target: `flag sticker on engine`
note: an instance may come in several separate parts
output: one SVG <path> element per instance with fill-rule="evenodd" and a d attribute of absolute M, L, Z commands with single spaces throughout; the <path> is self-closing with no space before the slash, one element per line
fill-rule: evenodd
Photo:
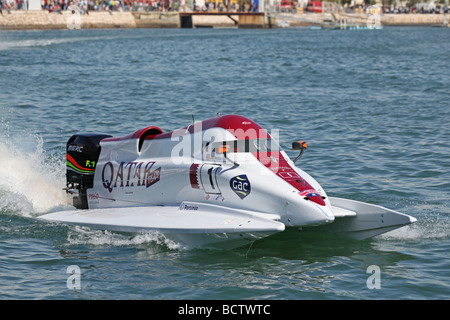
<path fill-rule="evenodd" d="M 243 199 L 250 194 L 251 190 L 251 185 L 246 175 L 238 175 L 240 176 L 233 177 L 230 181 L 230 186 L 233 191 L 242 199 Z"/>

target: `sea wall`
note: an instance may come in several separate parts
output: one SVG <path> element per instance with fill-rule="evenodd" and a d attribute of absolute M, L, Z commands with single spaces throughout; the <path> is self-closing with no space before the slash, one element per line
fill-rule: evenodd
<path fill-rule="evenodd" d="M 56 29 L 101 28 L 137 28 L 136 18 L 129 12 L 91 12 L 85 15 L 73 14 L 69 11 L 62 11 L 62 13 L 43 11 L 34 11 L 12 10 L 9 14 L 4 8 L 3 15 L 0 15 L 0 29 Z"/>
<path fill-rule="evenodd" d="M 380 18 L 381 25 L 386 26 L 440 26 L 444 25 L 446 20 L 448 27 L 448 18 L 446 19 L 444 14 L 382 14 Z M 337 18 L 341 17 L 344 19 L 352 20 L 358 23 L 363 23 L 367 21 L 368 15 L 362 14 L 336 14 Z"/>
<path fill-rule="evenodd" d="M 44 11 L 33 11 L 13 10 L 9 13 L 5 9 L 0 16 L 0 29 L 6 30 L 35 29 L 62 29 L 69 28 L 73 29 L 84 28 L 178 28 L 182 27 L 180 14 L 176 12 L 106 12 L 90 11 L 89 14 L 79 15 L 66 11 L 59 13 Z M 269 19 L 263 16 L 209 15 L 193 15 L 190 21 L 192 27 L 259 27 L 264 28 L 276 26 L 275 19 Z M 405 26 L 444 25 L 445 20 L 449 26 L 448 19 L 442 14 L 387 14 L 381 16 L 381 24 L 387 26 Z M 297 20 L 292 20 L 291 26 L 305 26 L 310 24 L 302 20 L 329 21 L 331 14 L 296 14 Z M 362 14 L 346 14 L 344 15 L 336 15 L 333 17 L 362 22 L 368 17 Z"/>
<path fill-rule="evenodd" d="M 446 25 L 449 26 L 449 22 L 450 18 L 448 15 L 440 14 L 388 14 L 381 16 L 381 21 L 382 25 L 389 26 L 401 25 L 412 26 L 440 25 L 441 27 L 446 21 Z"/>
<path fill-rule="evenodd" d="M 345 21 L 348 25 L 353 23 L 366 25 L 369 15 L 366 14 L 342 13 L 304 13 L 300 14 L 287 14 L 279 15 L 277 19 L 285 19 L 289 22 L 291 26 L 298 26 L 303 27 L 317 25 L 321 22 L 328 22 L 332 21 L 341 22 Z M 438 14 L 384 14 L 379 16 L 381 25 L 384 26 L 449 26 L 450 15 Z"/>
<path fill-rule="evenodd" d="M 178 28 L 181 26 L 180 21 L 180 17 L 178 13 L 179 12 L 123 12 L 123 14 L 128 14 L 132 16 L 136 23 L 136 27 L 145 28 Z"/>

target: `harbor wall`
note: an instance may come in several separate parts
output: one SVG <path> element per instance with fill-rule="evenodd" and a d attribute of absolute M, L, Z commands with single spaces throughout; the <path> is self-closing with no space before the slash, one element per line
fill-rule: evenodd
<path fill-rule="evenodd" d="M 8 13 L 5 9 L 0 16 L 0 29 L 6 30 L 35 29 L 50 29 L 109 28 L 182 28 L 180 13 L 176 12 L 106 12 L 90 11 L 89 14 L 75 15 L 68 11 L 60 13 L 44 11 L 34 11 L 12 10 Z M 270 19 L 266 16 L 239 16 L 231 14 L 229 15 L 193 15 L 188 26 L 193 27 L 216 27 L 267 28 L 276 26 L 276 19 Z M 387 26 L 443 26 L 445 20 L 447 27 L 449 23 L 444 14 L 387 14 L 381 16 L 381 24 Z M 297 20 L 305 19 L 323 21 L 330 21 L 331 14 L 296 14 Z M 360 22 L 365 20 L 368 16 L 361 14 L 345 14 L 337 17 Z M 298 22 L 292 21 L 291 26 L 307 26 L 308 22 Z"/>
<path fill-rule="evenodd" d="M 381 25 L 386 26 L 443 26 L 447 21 L 446 25 L 448 26 L 449 22 L 448 23 L 449 17 L 443 14 L 385 14 L 380 16 Z M 364 23 L 367 21 L 368 15 L 362 14 L 336 14 L 336 17 L 355 21 L 357 23 Z"/>
<path fill-rule="evenodd" d="M 389 26 L 401 25 L 412 26 L 425 26 L 429 25 L 436 26 L 441 26 L 445 23 L 448 28 L 450 18 L 448 15 L 440 14 L 388 14 L 381 16 L 381 21 L 382 25 Z"/>
<path fill-rule="evenodd" d="M 87 15 L 79 15 L 73 14 L 69 11 L 63 11 L 60 13 L 44 11 L 33 11 L 13 10 L 9 13 L 3 9 L 3 13 L 0 17 L 0 29 L 8 30 L 35 29 L 69 29 L 92 28 L 137 28 L 136 18 L 129 12 L 91 12 Z"/>

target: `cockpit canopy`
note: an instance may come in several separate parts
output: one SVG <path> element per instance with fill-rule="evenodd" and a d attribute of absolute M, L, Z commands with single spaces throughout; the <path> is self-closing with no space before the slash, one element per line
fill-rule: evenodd
<path fill-rule="evenodd" d="M 213 142 L 206 142 L 204 146 L 202 154 L 203 156 L 203 160 L 210 161 L 230 161 L 237 165 L 240 162 L 248 159 L 244 154 L 251 154 L 259 161 L 266 165 L 274 160 L 276 161 L 280 155 L 281 148 L 275 139 L 269 138 L 263 138 L 259 139 L 252 139 L 232 140 Z M 236 161 L 232 160 L 230 159 L 235 159 Z M 235 156 L 231 155 L 235 154 Z"/>
<path fill-rule="evenodd" d="M 245 140 L 234 140 L 218 142 L 213 143 L 209 146 L 207 145 L 211 150 L 213 152 L 221 154 L 228 153 L 258 153 L 265 152 L 280 151 L 280 148 L 277 142 L 273 139 L 249 139 Z"/>

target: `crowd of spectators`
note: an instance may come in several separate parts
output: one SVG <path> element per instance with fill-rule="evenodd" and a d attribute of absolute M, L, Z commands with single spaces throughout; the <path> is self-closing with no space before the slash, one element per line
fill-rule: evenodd
<path fill-rule="evenodd" d="M 174 10 L 174 5 L 180 6 L 181 3 L 185 3 L 186 0 L 142 0 L 138 1 L 134 0 L 41 0 L 41 6 L 43 10 L 47 10 L 50 12 L 59 12 L 67 10 L 78 10 L 82 13 L 87 13 L 90 11 L 136 11 L 140 10 L 147 11 L 167 11 Z M 0 0 L 0 9 L 15 10 L 27 10 L 28 4 L 28 0 Z"/>
<path fill-rule="evenodd" d="M 40 0 L 42 9 L 51 12 L 56 12 L 61 13 L 66 10 L 74 11 L 75 10 L 82 14 L 87 14 L 91 11 L 189 11 L 212 11 L 216 12 L 227 11 L 236 12 L 240 11 L 245 12 L 253 12 L 257 11 L 257 6 L 253 7 L 253 0 L 204 0 L 201 7 L 197 5 L 195 0 Z M 447 5 L 432 5 L 424 2 L 410 7 L 403 7 L 385 6 L 382 10 L 383 13 L 448 13 L 449 9 Z M 29 0 L 0 0 L 0 13 L 4 10 L 27 10 Z M 357 11 L 361 8 L 352 8 L 346 11 Z M 225 2 L 229 3 L 227 8 L 222 4 Z M 298 4 L 294 1 L 288 1 L 293 4 Z"/>
<path fill-rule="evenodd" d="M 2 10 L 5 9 L 9 12 L 11 9 L 16 10 L 27 10 L 27 4 L 26 0 L 0 0 L 0 11 L 2 14 Z"/>
<path fill-rule="evenodd" d="M 61 13 L 66 10 L 74 11 L 75 10 L 82 14 L 89 14 L 89 11 L 179 11 L 225 11 L 224 5 L 220 2 L 217 3 L 215 0 L 205 1 L 201 8 L 197 5 L 195 0 L 41 0 L 41 5 L 42 9 L 51 12 Z M 0 9 L 15 10 L 27 10 L 28 4 L 28 0 L 0 0 Z M 242 5 L 238 6 L 230 0 L 229 11 L 235 12 L 238 11 L 253 11 L 256 9 L 252 5 L 252 1 L 247 4 L 243 3 Z"/>

